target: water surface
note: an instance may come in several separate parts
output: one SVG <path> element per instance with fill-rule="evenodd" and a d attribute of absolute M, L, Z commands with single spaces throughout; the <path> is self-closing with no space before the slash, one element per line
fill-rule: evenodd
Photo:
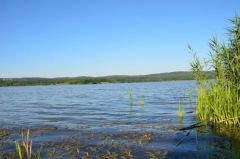
<path fill-rule="evenodd" d="M 148 144 L 144 143 L 140 146 L 145 150 L 163 150 L 167 152 L 167 158 L 228 158 L 237 149 L 239 145 L 236 139 L 225 137 L 206 128 L 202 128 L 198 130 L 192 130 L 188 132 L 177 131 L 180 128 L 196 123 L 195 112 L 196 94 L 196 90 L 194 81 L 183 81 L 179 82 L 165 82 L 143 83 L 119 84 L 113 84 L 58 86 L 36 86 L 14 87 L 4 87 L 0 88 L 0 126 L 8 129 L 21 128 L 55 127 L 62 136 L 67 132 L 77 132 L 82 136 L 82 140 L 86 138 L 83 134 L 90 132 L 97 135 L 102 134 L 109 136 L 118 142 L 123 141 L 121 137 L 118 139 L 118 135 L 129 133 L 151 133 L 152 137 Z M 58 134 L 56 137 L 52 134 L 48 136 L 36 138 L 37 142 L 58 140 Z M 183 119 L 178 119 L 178 109 L 180 102 L 184 107 L 185 114 Z M 97 145 L 103 142 L 96 136 L 95 140 L 87 141 Z M 133 103 L 130 102 L 128 92 L 131 88 L 133 96 Z M 144 106 L 139 106 L 140 98 L 144 98 Z M 192 92 L 192 100 L 188 95 Z"/>

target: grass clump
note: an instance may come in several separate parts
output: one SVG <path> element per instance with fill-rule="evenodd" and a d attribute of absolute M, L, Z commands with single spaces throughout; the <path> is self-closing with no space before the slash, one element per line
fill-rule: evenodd
<path fill-rule="evenodd" d="M 29 135 L 29 128 L 26 133 L 22 132 L 22 145 L 19 144 L 19 142 L 15 141 L 16 148 L 18 155 L 20 159 L 27 158 L 27 159 L 31 159 L 32 153 L 32 140 L 30 140 Z M 27 156 L 25 157 L 24 157 L 24 153 Z"/>
<path fill-rule="evenodd" d="M 195 80 L 197 81 L 197 88 L 198 92 L 196 112 L 197 118 L 203 121 L 206 121 L 215 124 L 223 124 L 229 126 L 240 127 L 240 17 L 236 16 L 235 18 L 229 21 L 234 25 L 228 30 L 229 35 L 229 39 L 227 43 L 219 43 L 215 37 L 210 41 L 211 55 L 210 59 L 206 62 L 203 63 L 197 56 L 195 52 L 189 47 L 190 50 L 193 54 L 194 59 L 191 65 Z M 215 72 L 215 79 L 211 81 L 207 80 L 203 70 L 207 68 L 213 68 Z"/>
<path fill-rule="evenodd" d="M 18 155 L 19 159 L 31 159 L 33 157 L 32 146 L 32 140 L 30 139 L 30 135 L 29 130 L 28 128 L 27 132 L 22 131 L 22 144 L 21 144 L 17 141 L 15 141 L 16 150 Z M 37 152 L 34 158 L 37 159 L 41 159 L 41 157 L 42 145 L 39 150 Z"/>

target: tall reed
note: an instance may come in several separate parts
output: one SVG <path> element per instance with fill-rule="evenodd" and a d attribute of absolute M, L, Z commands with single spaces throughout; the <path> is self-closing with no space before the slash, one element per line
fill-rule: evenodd
<path fill-rule="evenodd" d="M 232 28 L 228 30 L 229 34 L 229 40 L 227 44 L 220 44 L 215 37 L 210 42 L 211 54 L 211 58 L 207 62 L 203 62 L 199 59 L 194 51 L 189 47 L 190 50 L 193 54 L 194 59 L 191 65 L 195 80 L 197 81 L 197 86 L 198 92 L 196 112 L 198 119 L 216 124 L 222 124 L 236 127 L 240 127 L 240 17 L 236 16 L 231 22 L 233 24 Z M 213 68 L 215 72 L 215 79 L 211 81 L 206 80 L 206 76 L 203 71 L 207 68 Z"/>

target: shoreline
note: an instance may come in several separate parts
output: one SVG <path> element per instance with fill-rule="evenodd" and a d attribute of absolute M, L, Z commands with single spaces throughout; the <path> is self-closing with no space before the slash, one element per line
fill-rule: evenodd
<path fill-rule="evenodd" d="M 156 83 L 171 82 L 179 82 L 192 81 L 196 81 L 192 79 L 187 79 L 185 80 L 172 80 L 156 81 L 151 81 L 135 82 L 123 82 L 107 83 L 97 83 L 81 84 L 67 84 L 63 83 L 59 84 L 39 84 L 33 85 L 29 84 L 21 85 L 17 85 L 1 86 L 0 84 L 0 88 L 3 87 L 1 88 L 6 87 L 20 87 L 31 86 L 29 87 L 34 86 L 77 86 L 92 85 L 101 85 L 116 84 L 132 84 L 137 83 L 135 84 L 140 83 Z M 208 79 L 211 80 L 213 79 Z"/>

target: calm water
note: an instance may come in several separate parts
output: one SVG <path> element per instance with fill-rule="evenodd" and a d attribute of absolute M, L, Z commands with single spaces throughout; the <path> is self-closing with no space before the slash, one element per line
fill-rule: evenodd
<path fill-rule="evenodd" d="M 214 158 L 219 156 L 224 158 L 230 154 L 235 149 L 237 141 L 206 130 L 200 131 L 192 130 L 185 140 L 181 144 L 180 146 L 176 146 L 186 134 L 176 129 L 196 123 L 195 114 L 196 91 L 194 81 L 188 81 L 186 82 L 172 82 L 150 83 L 114 84 L 90 85 L 58 86 L 40 86 L 10 87 L 0 88 L 0 123 L 2 127 L 13 128 L 17 128 L 53 126 L 58 128 L 59 130 L 88 131 L 109 134 L 129 132 L 140 132 L 145 131 L 160 135 L 151 142 L 151 145 L 147 146 L 148 149 L 163 149 L 169 152 L 168 158 L 176 158 L 176 156 L 194 158 Z M 180 102 L 184 105 L 185 112 L 183 120 L 179 120 L 177 115 Z M 131 89 L 133 94 L 133 104 L 130 105 L 128 90 Z M 144 106 L 142 107 L 138 104 L 141 97 L 144 99 Z M 192 104 L 189 99 L 189 92 L 192 91 Z"/>
<path fill-rule="evenodd" d="M 123 129 L 138 129 L 152 126 L 157 128 L 172 125 L 178 124 L 177 109 L 178 111 L 179 101 L 183 103 L 186 111 L 193 111 L 196 109 L 189 105 L 189 90 L 193 90 L 193 103 L 195 99 L 194 82 L 163 82 L 161 83 L 123 84 L 87 85 L 69 86 L 45 86 L 23 87 L 16 87 L 0 88 L 0 119 L 3 124 L 8 124 L 8 126 L 16 126 L 20 127 L 26 125 L 30 126 L 49 125 L 53 125 L 59 127 L 66 127 L 76 129 L 83 126 L 92 128 L 93 129 L 105 129 L 106 127 L 113 128 L 115 127 Z M 184 123 L 189 124 L 195 122 L 194 114 L 186 114 L 186 118 L 184 118 Z M 128 90 L 132 88 L 133 96 L 133 103 L 132 107 L 130 107 Z M 139 106 L 139 102 L 141 95 L 143 98 L 145 103 L 143 108 Z"/>

